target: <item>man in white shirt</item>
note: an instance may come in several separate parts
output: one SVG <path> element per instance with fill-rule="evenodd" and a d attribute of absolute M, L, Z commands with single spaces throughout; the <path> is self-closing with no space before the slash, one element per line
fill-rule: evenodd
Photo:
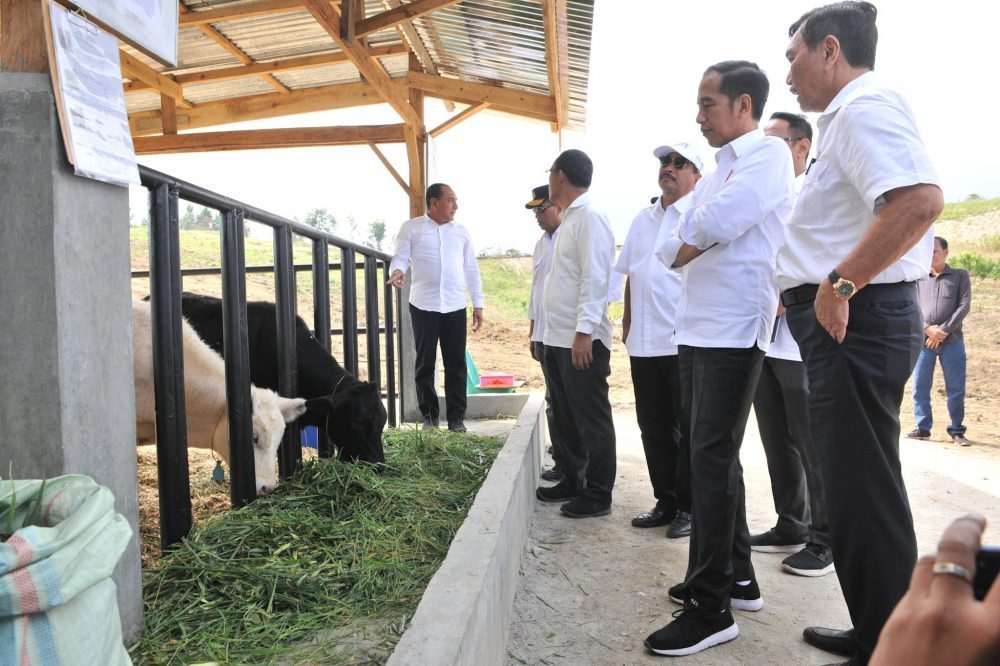
<path fill-rule="evenodd" d="M 551 267 L 553 251 L 562 220 L 562 208 L 550 201 L 548 184 L 532 189 L 532 199 L 524 207 L 533 211 L 536 221 L 543 232 L 534 249 L 532 267 L 532 283 L 528 306 L 529 330 L 529 347 L 532 358 L 540 364 L 546 386 L 545 396 L 547 425 L 552 446 L 553 467 L 543 472 L 541 478 L 548 481 L 560 481 L 563 476 L 563 459 L 562 444 L 558 432 L 552 406 L 549 388 L 550 382 L 544 360 L 544 348 L 545 312 L 542 306 L 542 293 L 544 282 Z"/>
<path fill-rule="evenodd" d="M 688 536 L 691 530 L 691 494 L 687 419 L 682 412 L 677 346 L 674 342 L 675 310 L 681 289 L 681 274 L 664 266 L 654 255 L 655 250 L 672 234 L 690 203 L 690 193 L 701 176 L 703 162 L 694 147 L 684 141 L 656 147 L 652 154 L 658 159 L 658 183 L 662 193 L 652 204 L 639 212 L 631 224 L 614 270 L 626 276 L 622 337 L 629 354 L 637 419 L 656 505 L 632 520 L 633 527 L 648 528 L 668 525 L 667 536 L 673 539 Z"/>
<path fill-rule="evenodd" d="M 711 146 L 718 148 L 716 172 L 700 181 L 675 233 L 656 252 L 663 264 L 682 270 L 682 289 L 675 316 L 683 407 L 690 415 L 691 475 L 693 522 L 686 579 L 668 590 L 671 599 L 685 606 L 672 622 L 647 637 L 645 644 L 654 653 L 671 656 L 692 654 L 735 638 L 739 632 L 730 608 L 755 611 L 764 606 L 752 565 L 739 451 L 761 365 L 771 337 L 778 295 L 774 285 L 774 260 L 794 197 L 792 159 L 783 141 L 765 135 L 758 127 L 769 88 L 766 75 L 753 62 L 727 61 L 708 67 L 699 86 L 697 123 Z"/>
<path fill-rule="evenodd" d="M 544 502 L 564 502 L 560 512 L 567 517 L 578 518 L 608 515 L 611 511 L 616 468 L 615 436 L 607 382 L 610 371 L 611 324 L 607 316 L 610 278 L 615 249 L 614 235 L 606 217 L 591 206 L 588 191 L 592 181 L 593 163 L 583 151 L 572 149 L 559 154 L 549 171 L 550 199 L 565 210 L 558 237 L 555 243 L 551 268 L 544 282 L 542 305 L 545 313 L 544 360 L 550 381 L 549 388 L 558 432 L 563 444 L 564 477 L 556 486 L 536 488 L 536 496 Z"/>
<path fill-rule="evenodd" d="M 404 222 L 397 236 L 393 260 L 390 265 L 390 284 L 402 289 L 406 269 L 412 272 L 409 306 L 416 350 L 415 379 L 418 403 L 425 429 L 437 428 L 439 420 L 439 403 L 435 383 L 435 360 L 439 340 L 444 368 L 446 412 L 449 431 L 465 432 L 467 366 L 465 361 L 466 339 L 466 289 L 471 297 L 473 308 L 473 333 L 479 329 L 483 320 L 484 299 L 475 251 L 468 229 L 453 220 L 458 209 L 457 196 L 447 184 L 435 183 L 426 192 L 427 214 Z"/>
<path fill-rule="evenodd" d="M 904 388 L 921 348 L 921 316 L 914 282 L 925 276 L 933 248 L 931 224 L 943 208 L 943 194 L 904 97 L 880 82 L 873 71 L 877 41 L 876 8 L 867 2 L 844 2 L 813 9 L 791 25 L 786 55 L 791 65 L 787 80 L 803 111 L 819 111 L 817 158 L 808 171 L 778 258 L 778 281 L 789 325 L 807 367 L 811 424 L 823 471 L 834 562 L 855 630 L 842 632 L 810 626 L 804 632 L 807 643 L 850 655 L 852 664 L 867 663 L 886 618 L 906 591 L 917 554 L 914 527 L 899 462 L 899 414 Z"/>
<path fill-rule="evenodd" d="M 779 305 L 773 338 L 766 355 L 754 398 L 754 409 L 770 475 L 773 501 L 778 517 L 775 527 L 750 537 L 751 549 L 758 552 L 793 553 L 782 561 L 782 570 L 805 576 L 822 576 L 835 569 L 830 547 L 824 487 L 817 451 L 811 433 L 808 404 L 809 391 L 806 370 L 797 345 L 788 328 L 783 306 Z M 792 153 L 796 190 L 800 189 L 807 166 L 812 139 L 812 127 L 803 115 L 776 111 L 764 128 L 764 134 L 784 140 Z"/>

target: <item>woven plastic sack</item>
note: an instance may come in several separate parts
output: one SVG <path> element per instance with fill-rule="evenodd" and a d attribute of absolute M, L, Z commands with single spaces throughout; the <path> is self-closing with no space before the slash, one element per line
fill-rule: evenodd
<path fill-rule="evenodd" d="M 0 544 L 0 666 L 11 664 L 38 666 L 66 664 L 96 664 L 112 666 L 132 664 L 123 644 L 115 585 L 110 577 L 132 534 L 126 519 L 114 511 L 112 492 L 83 475 L 68 475 L 46 480 L 0 481 L 0 534 L 13 534 Z"/>

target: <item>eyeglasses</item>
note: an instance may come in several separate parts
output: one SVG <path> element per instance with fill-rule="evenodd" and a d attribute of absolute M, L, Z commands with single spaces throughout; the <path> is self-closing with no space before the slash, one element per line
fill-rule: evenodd
<path fill-rule="evenodd" d="M 555 205 L 553 204 L 543 204 L 533 208 L 533 213 L 537 215 L 544 212 Z"/>
<path fill-rule="evenodd" d="M 793 143 L 803 139 L 805 137 L 777 137 L 784 141 L 791 143 Z"/>
<path fill-rule="evenodd" d="M 672 158 L 667 156 L 660 158 L 660 166 L 663 168 L 673 165 L 675 169 L 680 170 L 684 169 L 691 161 L 680 155 L 676 155 Z"/>

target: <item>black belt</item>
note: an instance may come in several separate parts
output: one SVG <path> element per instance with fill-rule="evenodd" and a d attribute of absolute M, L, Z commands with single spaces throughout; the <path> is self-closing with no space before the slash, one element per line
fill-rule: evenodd
<path fill-rule="evenodd" d="M 805 303 L 814 303 L 818 289 L 818 285 L 814 284 L 805 284 L 783 291 L 780 295 L 780 299 L 783 306 L 788 307 Z"/>

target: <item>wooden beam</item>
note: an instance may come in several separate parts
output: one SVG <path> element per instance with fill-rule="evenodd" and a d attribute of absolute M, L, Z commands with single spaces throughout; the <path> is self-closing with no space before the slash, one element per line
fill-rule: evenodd
<path fill-rule="evenodd" d="M 555 102 L 556 117 L 553 130 L 558 132 L 567 123 L 569 112 L 569 94 L 568 33 L 566 7 L 566 0 L 542 0 L 542 8 L 545 39 L 545 50 L 549 89 Z"/>
<path fill-rule="evenodd" d="M 406 182 L 381 151 L 374 142 L 367 143 L 392 176 L 408 196 L 410 192 L 409 187 Z"/>
<path fill-rule="evenodd" d="M 194 107 L 184 99 L 182 87 L 168 76 L 161 74 L 138 59 L 124 51 L 120 51 L 121 70 L 123 76 L 130 79 L 142 81 L 162 94 L 172 98 L 181 108 L 190 109 Z"/>
<path fill-rule="evenodd" d="M 277 117 L 288 115 L 376 104 L 383 102 L 378 93 L 368 84 L 355 82 L 293 91 L 287 95 L 269 93 L 201 104 L 191 110 L 177 116 L 178 127 L 182 130 L 205 128 L 229 123 Z M 161 133 L 160 111 L 136 112 L 128 117 L 133 136 L 142 136 Z"/>
<path fill-rule="evenodd" d="M 446 131 L 471 117 L 477 113 L 491 107 L 490 102 L 482 102 L 482 103 L 470 106 L 459 113 L 451 117 L 433 129 L 429 131 L 430 136 L 435 138 Z"/>
<path fill-rule="evenodd" d="M 495 86 L 430 75 L 420 72 L 409 71 L 406 78 L 407 87 L 420 89 L 430 96 L 473 105 L 488 101 L 494 110 L 501 111 L 548 122 L 556 122 L 555 103 L 553 98 L 535 93 L 531 93 Z"/>
<path fill-rule="evenodd" d="M 375 88 L 386 102 L 390 104 L 407 124 L 416 124 L 422 126 L 422 121 L 407 100 L 402 97 L 393 85 L 388 74 L 379 62 L 371 57 L 367 49 L 356 41 L 345 41 L 340 34 L 340 15 L 337 9 L 329 4 L 328 0 L 305 0 L 307 8 L 317 21 L 327 32 L 358 69 L 361 76 Z"/>
<path fill-rule="evenodd" d="M 422 39 L 412 24 L 407 21 L 396 25 L 400 38 L 409 44 L 411 50 L 418 58 L 425 72 L 435 75 L 440 74 Z M 382 5 L 388 9 L 392 9 L 401 6 L 401 0 L 382 0 Z M 454 103 L 449 100 L 443 100 L 446 110 L 451 114 L 455 109 Z"/>
<path fill-rule="evenodd" d="M 164 135 L 177 135 L 177 130 L 176 102 L 173 98 L 161 93 L 161 107 L 162 129 Z"/>
<path fill-rule="evenodd" d="M 461 0 L 415 0 L 404 5 L 400 5 L 392 9 L 362 20 L 355 25 L 355 34 L 359 36 L 366 35 L 401 23 L 408 22 L 413 19 L 450 5 L 456 4 Z"/>
<path fill-rule="evenodd" d="M 286 13 L 303 9 L 303 0 L 259 0 L 261 1 L 230 6 L 218 9 L 199 11 L 192 11 L 179 16 L 179 27 L 202 25 L 221 22 L 236 19 L 241 19 L 277 13 Z"/>
<path fill-rule="evenodd" d="M 172 78 L 179 84 L 204 83 L 255 76 L 262 74 L 284 71 L 304 69 L 342 63 L 351 61 L 345 54 L 339 52 L 319 55 L 297 57 L 265 62 L 257 62 L 253 64 L 222 68 L 186 74 L 173 74 Z M 410 53 L 405 44 L 393 44 L 369 48 L 374 57 L 400 56 Z M 141 81 L 134 81 L 125 85 L 126 93 L 151 88 L 148 84 Z"/>
<path fill-rule="evenodd" d="M 0 72 L 44 73 L 49 71 L 47 47 L 42 13 L 44 5 L 36 0 L 0 0 Z"/>
<path fill-rule="evenodd" d="M 404 140 L 402 124 L 389 125 L 313 127 L 193 133 L 180 135 L 140 137 L 134 139 L 136 154 L 158 154 L 299 147 L 368 144 L 373 142 L 399 143 Z"/>

